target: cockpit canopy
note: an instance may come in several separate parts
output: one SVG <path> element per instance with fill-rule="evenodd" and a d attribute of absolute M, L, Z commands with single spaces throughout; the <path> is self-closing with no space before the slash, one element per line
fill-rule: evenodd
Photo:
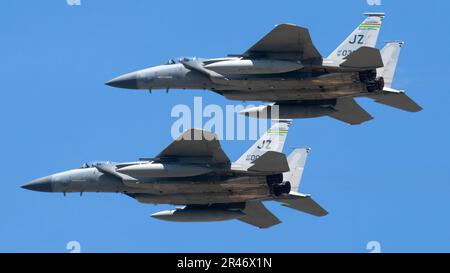
<path fill-rule="evenodd" d="M 200 59 L 196 57 L 181 57 L 175 60 L 176 59 L 169 59 L 166 63 L 166 65 L 169 65 L 179 63 L 193 61 Z"/>
<path fill-rule="evenodd" d="M 114 162 L 106 161 L 92 161 L 90 162 L 84 163 L 80 168 L 80 169 L 91 168 L 98 166 L 105 165 L 112 165 L 113 163 Z"/>

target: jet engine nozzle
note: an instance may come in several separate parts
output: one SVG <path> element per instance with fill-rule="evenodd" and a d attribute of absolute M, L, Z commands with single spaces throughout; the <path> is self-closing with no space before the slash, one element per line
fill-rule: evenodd
<path fill-rule="evenodd" d="M 286 182 L 281 182 L 283 183 L 273 185 L 272 189 L 275 196 L 279 196 L 283 194 L 289 194 L 291 190 L 291 183 L 288 181 L 284 181 Z"/>
<path fill-rule="evenodd" d="M 269 187 L 272 194 L 276 196 L 279 196 L 283 194 L 288 194 L 291 190 L 291 183 L 288 181 L 283 181 L 283 175 L 281 174 L 276 174 L 278 175 L 273 175 L 267 176 L 267 183 Z"/>
<path fill-rule="evenodd" d="M 381 91 L 384 89 L 385 82 L 383 77 L 378 77 L 376 80 L 370 81 L 367 82 L 367 88 L 368 92 L 372 92 Z"/>
<path fill-rule="evenodd" d="M 383 90 L 385 85 L 385 81 L 383 77 L 380 77 L 377 79 L 378 85 L 379 90 Z"/>

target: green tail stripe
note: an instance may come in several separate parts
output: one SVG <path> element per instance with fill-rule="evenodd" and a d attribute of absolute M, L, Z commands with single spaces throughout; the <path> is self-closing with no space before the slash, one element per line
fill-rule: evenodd
<path fill-rule="evenodd" d="M 289 132 L 286 130 L 269 130 L 268 133 L 275 133 L 282 134 L 286 134 Z"/>
<path fill-rule="evenodd" d="M 360 25 L 360 27 L 365 28 L 379 28 L 382 26 L 380 25 L 369 25 L 363 24 L 365 25 Z"/>

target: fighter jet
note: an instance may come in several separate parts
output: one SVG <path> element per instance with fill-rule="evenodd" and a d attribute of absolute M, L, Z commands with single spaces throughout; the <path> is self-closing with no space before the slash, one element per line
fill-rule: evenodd
<path fill-rule="evenodd" d="M 169 60 L 166 64 L 148 68 L 116 77 L 105 84 L 112 86 L 130 89 L 201 89 L 210 90 L 232 100 L 249 101 L 261 101 L 270 104 L 244 110 L 242 114 L 257 113 L 271 113 L 275 104 L 280 118 L 307 118 L 328 116 L 353 125 L 371 120 L 372 116 L 363 109 L 355 102 L 354 98 L 365 97 L 373 99 L 377 102 L 410 112 L 416 112 L 422 109 L 402 91 L 391 88 L 392 83 L 402 42 L 389 42 L 381 53 L 375 47 L 385 13 L 365 13 L 367 17 L 327 58 L 323 58 L 312 42 L 308 29 L 291 24 L 280 24 L 255 44 L 242 54 L 236 54 L 223 58 L 182 58 L 177 61 Z"/>
<path fill-rule="evenodd" d="M 328 213 L 309 196 L 298 192 L 305 163 L 310 149 L 304 148 L 294 149 L 287 158 L 282 152 L 290 123 L 287 119 L 276 122 L 257 142 L 236 161 L 232 164 L 222 149 L 216 135 L 200 129 L 189 129 L 154 158 L 125 163 L 97 162 L 85 164 L 80 168 L 62 172 L 34 180 L 34 181 L 21 187 L 33 191 L 66 193 L 73 192 L 115 192 L 124 194 L 146 204 L 170 204 L 184 207 L 155 213 L 152 217 L 163 220 L 181 222 L 197 222 L 216 221 L 236 219 L 260 228 L 267 228 L 280 223 L 279 219 L 264 207 L 263 202 L 273 200 L 293 209 L 317 216 L 323 216 Z"/>

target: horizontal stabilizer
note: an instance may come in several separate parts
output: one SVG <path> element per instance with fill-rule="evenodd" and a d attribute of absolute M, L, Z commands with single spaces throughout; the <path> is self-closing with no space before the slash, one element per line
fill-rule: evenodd
<path fill-rule="evenodd" d="M 368 96 L 376 101 L 375 102 L 393 107 L 399 109 L 410 112 L 418 112 L 422 110 L 422 107 L 420 106 L 409 97 L 404 93 L 406 92 L 393 89 L 386 89 L 386 87 L 383 91 L 377 94 L 372 95 Z"/>
<path fill-rule="evenodd" d="M 361 47 L 346 57 L 344 62 L 340 64 L 341 67 L 350 68 L 364 69 L 375 68 L 379 68 L 384 66 L 381 54 L 379 50 L 375 48 L 369 47 Z"/>
<path fill-rule="evenodd" d="M 247 171 L 257 172 L 270 173 L 281 173 L 289 171 L 289 165 L 285 155 L 282 153 L 272 151 L 268 151 L 255 160 L 250 168 L 247 169 Z"/>
<path fill-rule="evenodd" d="M 275 201 L 282 203 L 282 205 L 302 212 L 316 216 L 324 216 L 328 214 L 328 212 L 312 199 L 309 195 L 305 195 L 291 192 L 292 193 L 288 196 L 280 198 L 276 198 Z"/>
<path fill-rule="evenodd" d="M 245 208 L 243 212 L 246 216 L 238 218 L 238 220 L 257 227 L 262 228 L 267 228 L 276 225 L 282 222 L 266 208 L 262 202 L 258 201 L 250 201 L 246 203 Z"/>
<path fill-rule="evenodd" d="M 327 115 L 331 117 L 347 123 L 352 125 L 356 125 L 373 119 L 373 117 L 357 104 L 353 98 L 342 98 L 337 100 L 337 102 L 334 108 L 336 111 Z"/>

